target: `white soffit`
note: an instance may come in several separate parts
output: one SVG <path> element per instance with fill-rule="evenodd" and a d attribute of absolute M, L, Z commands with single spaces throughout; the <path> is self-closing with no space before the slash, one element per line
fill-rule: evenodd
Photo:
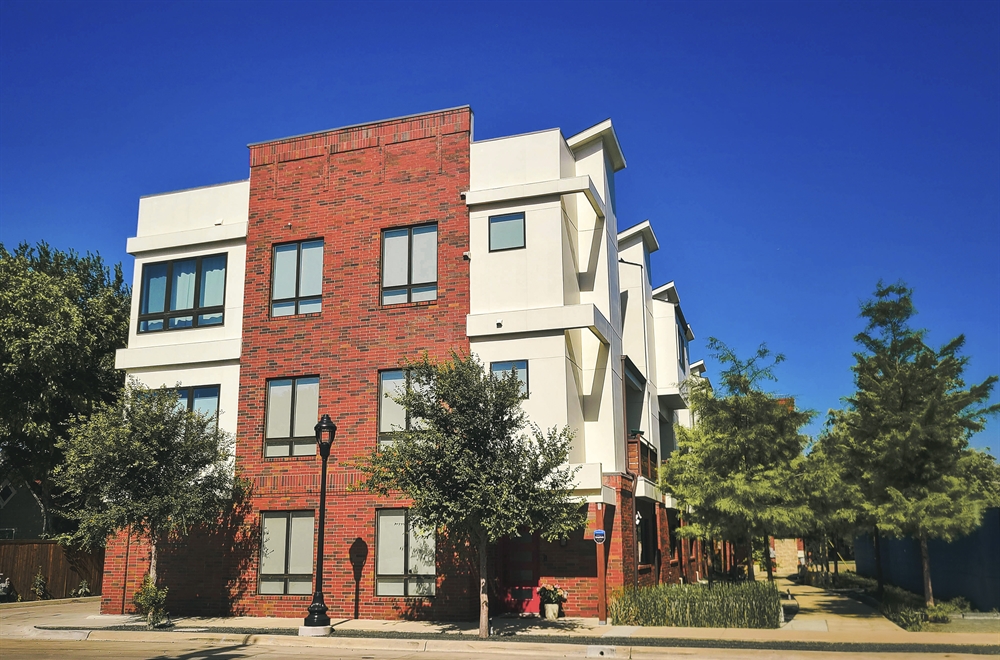
<path fill-rule="evenodd" d="M 659 249 L 659 245 L 648 219 L 618 233 L 617 237 L 619 248 L 621 248 L 622 244 L 632 238 L 638 235 L 641 237 L 646 246 L 648 253 L 653 253 Z"/>
<path fill-rule="evenodd" d="M 602 219 L 606 217 L 606 206 L 588 174 L 581 176 L 481 190 L 469 190 L 464 195 L 467 206 L 472 206 L 557 195 L 564 195 L 580 193 L 584 194 L 590 203 L 595 213 Z"/>
<path fill-rule="evenodd" d="M 567 145 L 574 151 L 579 147 L 599 139 L 603 141 L 605 151 L 610 159 L 615 172 L 622 170 L 626 167 L 626 162 L 611 120 L 607 119 L 566 139 Z"/>
<path fill-rule="evenodd" d="M 126 251 L 133 255 L 158 250 L 200 245 L 210 243 L 220 242 L 247 238 L 248 222 L 239 222 L 195 229 L 179 232 L 133 237 L 127 239 Z"/>
<path fill-rule="evenodd" d="M 674 304 L 679 306 L 679 296 L 676 289 L 675 283 L 672 281 L 658 287 L 652 291 L 652 297 L 655 299 Z"/>

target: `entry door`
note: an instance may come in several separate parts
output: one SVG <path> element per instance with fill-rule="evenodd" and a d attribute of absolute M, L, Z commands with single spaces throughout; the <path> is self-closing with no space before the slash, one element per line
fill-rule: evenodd
<path fill-rule="evenodd" d="M 537 535 L 525 535 L 508 537 L 499 544 L 501 572 L 501 583 L 504 609 L 509 612 L 539 614 L 540 604 L 537 591 L 539 576 L 539 540 Z"/>

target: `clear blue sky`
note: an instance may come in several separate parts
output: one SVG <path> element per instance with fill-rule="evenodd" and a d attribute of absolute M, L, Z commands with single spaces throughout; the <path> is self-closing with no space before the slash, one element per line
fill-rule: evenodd
<path fill-rule="evenodd" d="M 863 327 L 856 312 L 879 278 L 904 280 L 916 290 L 917 320 L 935 345 L 964 332 L 972 382 L 1000 372 L 1000 2 L 785 3 L 743 2 L 486 3 L 2 2 L 0 6 L 0 242 L 47 241 L 58 247 L 95 251 L 132 272 L 124 241 L 134 234 L 139 196 L 246 178 L 250 142 L 464 104 L 474 107 L 478 139 L 561 126 L 567 136 L 611 116 L 629 164 L 617 179 L 619 222 L 623 228 L 649 218 L 662 244 L 651 260 L 654 285 L 674 280 L 697 337 L 691 357 L 705 357 L 704 339 L 715 335 L 747 355 L 761 340 L 787 356 L 775 388 L 823 414 L 852 391 L 853 336 Z M 973 444 L 1000 451 L 1000 422 L 994 420 Z"/>

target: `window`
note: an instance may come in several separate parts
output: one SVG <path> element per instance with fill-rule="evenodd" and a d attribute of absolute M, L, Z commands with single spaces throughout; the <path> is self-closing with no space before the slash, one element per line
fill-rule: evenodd
<path fill-rule="evenodd" d="M 276 513 L 262 513 L 262 537 L 259 588 L 260 594 L 310 594 L 313 590 L 313 551 L 314 519 L 313 512 L 280 512 Z"/>
<path fill-rule="evenodd" d="M 688 342 L 685 330 L 679 316 L 676 319 L 676 324 L 678 336 L 678 362 L 681 372 L 686 374 L 688 362 Z"/>
<path fill-rule="evenodd" d="M 511 372 L 515 373 L 521 383 L 521 394 L 527 399 L 529 395 L 528 382 L 528 360 L 514 360 L 510 361 L 490 362 L 491 372 L 496 378 L 502 378 L 507 374 Z"/>
<path fill-rule="evenodd" d="M 314 456 L 316 451 L 315 428 L 318 417 L 318 397 L 319 381 L 318 377 L 300 377 L 302 378 L 270 380 L 267 385 L 267 401 L 265 435 L 265 457 Z"/>
<path fill-rule="evenodd" d="M 437 224 L 400 229 L 384 230 L 382 234 L 382 304 L 387 305 L 411 302 L 429 301 L 437 299 Z"/>
<path fill-rule="evenodd" d="M 196 411 L 201 413 L 207 417 L 217 417 L 219 409 L 219 396 L 220 386 L 216 385 L 210 386 L 184 387 L 175 390 L 179 398 L 180 405 L 189 411 Z"/>
<path fill-rule="evenodd" d="M 9 480 L 4 480 L 0 485 L 0 508 L 2 508 L 12 499 L 16 492 Z"/>
<path fill-rule="evenodd" d="M 376 596 L 434 596 L 436 587 L 435 566 L 436 545 L 434 531 L 427 532 L 412 528 L 407 509 L 385 509 L 377 511 L 376 566 Z"/>
<path fill-rule="evenodd" d="M 143 265 L 138 332 L 147 332 L 219 325 L 224 321 L 224 301 L 227 254 L 207 256 Z"/>
<path fill-rule="evenodd" d="M 505 215 L 493 216 L 489 217 L 489 248 L 490 252 L 522 248 L 525 248 L 525 236 L 524 213 L 520 212 Z"/>
<path fill-rule="evenodd" d="M 272 317 L 277 317 L 301 314 L 317 313 L 321 311 L 323 256 L 323 240 L 314 240 L 274 246 L 272 277 L 272 302 L 271 311 Z"/>
<path fill-rule="evenodd" d="M 406 374 L 404 370 L 392 370 L 379 372 L 379 422 L 378 431 L 380 444 L 386 444 L 392 441 L 392 432 L 405 430 L 409 429 L 407 411 L 392 398 L 402 393 L 406 387 Z"/>

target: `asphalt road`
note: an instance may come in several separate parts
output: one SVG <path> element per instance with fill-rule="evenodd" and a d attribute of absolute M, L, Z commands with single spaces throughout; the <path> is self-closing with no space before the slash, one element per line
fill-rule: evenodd
<path fill-rule="evenodd" d="M 113 658 L 127 660 L 235 660 L 257 658 L 272 660 L 311 658 L 354 660 L 496 660 L 507 658 L 526 658 L 526 655 L 516 655 L 458 652 L 434 654 L 426 652 L 351 650 L 270 646 L 240 646 L 178 642 L 150 642 L 138 643 L 83 641 L 64 641 L 0 638 L 0 658 L 7 660 L 23 659 L 30 660 L 53 659 L 58 660 L 104 658 Z M 834 652 L 704 649 L 644 649 L 640 657 L 645 660 L 658 660 L 696 658 L 701 660 L 846 660 L 850 655 Z M 956 659 L 982 659 L 983 655 L 907 653 L 884 653 L 865 657 L 898 660 L 951 658 Z M 540 657 L 563 657 L 555 654 Z"/>

